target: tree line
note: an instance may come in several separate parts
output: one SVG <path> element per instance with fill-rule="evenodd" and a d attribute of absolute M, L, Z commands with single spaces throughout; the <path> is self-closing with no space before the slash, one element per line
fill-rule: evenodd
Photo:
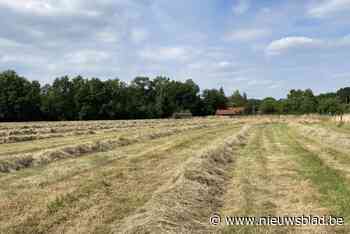
<path fill-rule="evenodd" d="M 189 79 L 183 82 L 172 80 L 166 77 L 157 77 L 153 79 L 146 77 L 137 77 L 128 83 L 115 79 L 103 81 L 97 78 L 86 79 L 81 76 L 73 77 L 64 76 L 55 79 L 53 83 L 41 86 L 38 81 L 31 81 L 19 75 L 14 71 L 5 71 L 0 74 L 0 121 L 27 121 L 50 120 L 92 120 L 127 119 L 167 118 L 178 112 L 190 112 L 195 116 L 205 116 L 215 114 L 216 110 L 231 107 L 245 107 L 245 114 L 307 114 L 311 113 L 330 114 L 339 114 L 347 111 L 350 100 L 350 88 L 343 88 L 334 93 L 328 93 L 315 96 L 311 90 L 291 90 L 286 99 L 277 100 L 271 97 L 262 100 L 254 99 L 249 99 L 245 93 L 241 94 L 237 89 L 231 96 L 226 96 L 223 89 L 208 89 L 201 91 L 199 87 L 193 80 Z"/>

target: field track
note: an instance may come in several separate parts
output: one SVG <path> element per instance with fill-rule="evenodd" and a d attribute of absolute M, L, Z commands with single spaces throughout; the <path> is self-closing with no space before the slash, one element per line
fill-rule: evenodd
<path fill-rule="evenodd" d="M 344 217 L 345 221 L 350 220 L 350 130 L 347 125 L 338 126 L 330 121 L 289 117 L 262 117 L 257 118 L 127 121 L 8 124 L 0 124 L 0 180 L 0 233 L 336 233 L 350 233 L 348 226 L 286 226 L 282 227 L 209 225 L 209 217 L 214 213 L 233 216 L 274 216 L 331 215 Z M 36 135 L 32 138 L 21 136 Z"/>

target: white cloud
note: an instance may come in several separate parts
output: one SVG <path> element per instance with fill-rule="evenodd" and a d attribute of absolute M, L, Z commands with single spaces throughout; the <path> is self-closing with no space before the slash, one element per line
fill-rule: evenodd
<path fill-rule="evenodd" d="M 349 12 L 350 8 L 350 0 L 330 0 L 326 1 L 323 1 L 322 3 L 315 5 L 309 9 L 308 14 L 314 17 L 318 17 L 323 18 L 321 17 L 326 17 L 339 13 L 344 13 Z"/>
<path fill-rule="evenodd" d="M 227 61 L 222 61 L 218 63 L 218 67 L 223 68 L 231 67 L 232 65 L 233 64 Z"/>
<path fill-rule="evenodd" d="M 70 14 L 83 14 L 93 16 L 97 16 L 99 13 L 93 10 L 88 10 L 83 8 L 83 2 L 80 0 L 63 0 L 59 1 L 45 0 L 10 0 L 12 1 L 4 0 L 0 0 L 0 5 L 8 7 L 18 11 L 27 12 L 39 15 L 47 15 Z"/>
<path fill-rule="evenodd" d="M 281 85 L 279 84 L 273 84 L 267 88 L 272 89 L 276 89 L 281 87 Z"/>
<path fill-rule="evenodd" d="M 11 47 L 18 47 L 23 46 L 23 45 L 14 41 L 6 39 L 7 38 L 1 38 L 0 36 L 0 47 L 6 48 Z"/>
<path fill-rule="evenodd" d="M 250 6 L 250 0 L 237 0 L 235 5 L 234 5 L 232 9 L 234 13 L 234 14 L 239 15 L 246 13 L 249 10 Z"/>
<path fill-rule="evenodd" d="M 101 31 L 97 33 L 96 36 L 99 41 L 107 43 L 113 43 L 118 41 L 118 38 L 117 33 L 114 33 L 110 31 Z"/>
<path fill-rule="evenodd" d="M 348 35 L 340 38 L 318 39 L 306 37 L 288 37 L 273 41 L 265 48 L 266 55 L 278 55 L 289 50 L 298 49 L 328 49 L 328 51 L 336 51 L 342 48 L 348 48 L 350 45 L 350 35 Z"/>
<path fill-rule="evenodd" d="M 273 81 L 272 80 L 254 79 L 249 79 L 249 81 L 247 83 L 248 86 L 260 86 L 269 85 L 273 83 Z"/>
<path fill-rule="evenodd" d="M 131 31 L 131 40 L 136 44 L 138 44 L 145 41 L 146 39 L 147 41 L 148 35 L 148 31 L 144 29 L 140 28 L 136 28 Z"/>
<path fill-rule="evenodd" d="M 45 59 L 41 57 L 30 55 L 26 55 L 20 54 L 22 55 L 5 55 L 0 58 L 0 62 L 5 63 L 21 63 L 27 65 L 36 65 L 45 64 Z"/>
<path fill-rule="evenodd" d="M 264 37 L 269 35 L 271 33 L 267 30 L 263 29 L 244 29 L 242 30 L 234 31 L 227 34 L 225 37 L 226 40 L 237 41 L 249 41 Z"/>
<path fill-rule="evenodd" d="M 0 38 L 0 69 L 14 68 L 30 79 L 41 79 L 51 83 L 53 78 L 65 74 L 79 74 L 100 77 L 120 77 L 126 81 L 137 75 L 155 76 L 161 74 L 177 79 L 191 77 L 203 88 L 210 88 L 223 86 L 229 90 L 239 88 L 256 97 L 284 94 L 282 89 L 294 87 L 296 76 L 300 80 L 304 80 L 316 88 L 330 86 L 315 78 L 347 71 L 346 52 L 350 46 L 350 37 L 335 37 L 345 31 L 346 21 L 336 20 L 329 22 L 308 21 L 304 16 L 340 16 L 341 11 L 330 10 L 334 0 L 287 1 L 286 4 L 261 4 L 254 6 L 253 0 L 232 0 L 224 3 L 217 1 L 187 1 L 121 0 L 0 0 L 0 11 L 3 18 L 3 29 Z M 278 84 L 281 74 L 286 78 L 282 86 L 273 90 L 267 88 Z M 275 81 L 267 84 L 253 80 L 261 80 L 264 76 Z M 232 16 L 222 17 L 223 3 Z M 283 59 L 279 57 L 264 57 L 265 52 L 269 54 L 284 54 Z M 345 74 L 344 79 L 332 80 L 338 84 L 346 83 Z M 297 67 L 288 71 L 284 66 Z M 220 9 L 220 11 L 213 13 L 212 9 Z M 100 16 L 93 17 L 94 12 Z M 217 25 L 213 32 L 213 24 Z M 309 1 L 315 5 L 308 5 Z M 336 76 L 343 77 L 343 73 Z M 309 15 L 308 10 L 314 14 Z M 305 37 L 294 37 L 300 35 Z M 212 21 L 198 19 L 208 19 Z"/>
<path fill-rule="evenodd" d="M 161 47 L 159 48 L 148 48 L 143 50 L 139 52 L 139 56 L 142 58 L 146 59 L 159 61 L 166 60 L 184 60 L 188 58 L 189 58 L 189 50 L 182 47 Z"/>
<path fill-rule="evenodd" d="M 190 73 L 201 71 L 199 72 L 204 72 L 207 74 L 212 74 L 216 75 L 219 73 L 226 73 L 224 74 L 230 73 L 236 70 L 237 68 L 237 64 L 228 60 L 218 60 L 207 58 L 205 59 L 199 59 L 194 62 L 187 65 L 188 70 L 189 68 Z"/>
<path fill-rule="evenodd" d="M 86 65 L 100 63 L 109 59 L 110 57 L 110 55 L 105 52 L 92 50 L 84 50 L 80 51 L 68 54 L 65 56 L 66 60 L 70 63 L 81 65 Z"/>
<path fill-rule="evenodd" d="M 275 55 L 280 54 L 287 51 L 291 49 L 304 48 L 316 48 L 321 46 L 325 43 L 322 41 L 318 39 L 314 39 L 306 37 L 286 37 L 272 42 L 267 46 L 267 47 L 265 51 L 268 55 Z"/>

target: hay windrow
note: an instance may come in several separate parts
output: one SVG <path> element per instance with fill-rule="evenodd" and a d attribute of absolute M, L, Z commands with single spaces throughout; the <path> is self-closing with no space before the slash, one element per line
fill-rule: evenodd
<path fill-rule="evenodd" d="M 344 133 L 339 132 L 332 130 L 331 129 L 316 125 L 317 126 L 299 124 L 297 123 L 291 123 L 290 126 L 294 128 L 301 134 L 306 137 L 311 138 L 325 144 L 332 146 L 340 147 L 348 151 L 350 150 L 350 139 L 348 135 Z"/>
<path fill-rule="evenodd" d="M 187 120 L 170 121 L 168 120 L 154 120 L 132 121 L 114 121 L 105 123 L 103 122 L 91 122 L 55 123 L 47 123 L 32 125 L 17 126 L 17 125 L 4 126 L 2 129 L 0 125 L 0 144 L 4 144 L 37 140 L 63 137 L 70 136 L 91 135 L 101 133 L 109 133 L 113 132 L 124 131 L 127 129 L 139 129 L 144 127 L 151 128 L 163 128 L 182 127 L 215 123 L 218 120 L 200 119 L 196 119 L 195 123 Z M 222 123 L 229 122 L 229 120 L 223 120 Z"/>
<path fill-rule="evenodd" d="M 13 155 L 5 157 L 0 160 L 0 172 L 4 173 L 8 173 L 13 171 L 17 171 L 22 169 L 31 167 L 44 165 L 48 164 L 54 161 L 65 159 L 79 157 L 88 154 L 107 151 L 114 149 L 117 147 L 124 146 L 132 144 L 141 142 L 146 140 L 150 140 L 173 135 L 192 130 L 200 129 L 210 127 L 215 127 L 220 125 L 218 124 L 202 124 L 204 125 L 193 126 L 189 126 L 181 128 L 175 128 L 162 130 L 158 130 L 154 132 L 148 133 L 141 133 L 132 137 L 120 137 L 114 140 L 106 140 L 63 147 L 51 150 L 47 150 L 42 152 L 36 153 L 29 153 L 21 155 Z"/>
<path fill-rule="evenodd" d="M 156 191 L 151 199 L 135 214 L 123 220 L 114 226 L 114 233 L 210 233 L 216 230 L 208 224 L 210 215 L 217 211 L 222 204 L 221 197 L 225 191 L 225 184 L 229 177 L 227 170 L 233 161 L 233 152 L 235 147 L 244 144 L 250 127 L 246 124 L 237 135 L 230 137 L 220 144 L 213 146 L 196 156 L 189 158 L 173 177 L 157 191 Z"/>

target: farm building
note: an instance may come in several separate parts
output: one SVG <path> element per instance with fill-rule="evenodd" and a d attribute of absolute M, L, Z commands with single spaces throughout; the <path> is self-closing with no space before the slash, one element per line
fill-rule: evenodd
<path fill-rule="evenodd" d="M 243 107 L 236 107 L 236 108 L 220 109 L 217 110 L 216 113 L 217 116 L 235 116 L 244 114 L 245 108 Z"/>

